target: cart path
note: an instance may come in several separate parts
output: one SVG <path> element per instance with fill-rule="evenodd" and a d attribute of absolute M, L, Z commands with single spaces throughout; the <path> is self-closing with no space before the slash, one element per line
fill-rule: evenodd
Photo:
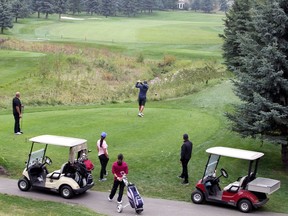
<path fill-rule="evenodd" d="M 17 184 L 18 180 L 6 178 L 0 176 L 0 193 L 4 194 L 13 195 L 39 200 L 45 200 L 59 202 L 84 206 L 98 213 L 110 216 L 118 216 L 120 215 L 117 211 L 117 203 L 115 199 L 111 202 L 108 201 L 108 197 L 109 193 L 107 192 L 87 191 L 86 193 L 68 200 L 62 198 L 59 194 L 47 192 L 32 190 L 25 192 L 19 190 Z M 201 205 L 196 205 L 192 203 L 188 202 L 176 201 L 143 197 L 144 201 L 144 210 L 141 215 L 146 216 L 173 216 L 177 215 L 184 216 L 188 215 L 201 216 L 221 216 L 225 215 L 230 216 L 243 216 L 243 213 L 239 212 L 237 209 L 225 206 L 218 206 L 205 204 Z M 262 216 L 288 216 L 288 214 L 265 212 L 260 209 L 249 213 L 249 216 L 261 215 Z M 137 215 L 130 205 L 123 209 L 121 215 L 124 216 Z M 128 204 L 127 196 L 123 195 L 123 205 Z M 191 191 L 191 186 L 187 186 L 187 190 Z"/>

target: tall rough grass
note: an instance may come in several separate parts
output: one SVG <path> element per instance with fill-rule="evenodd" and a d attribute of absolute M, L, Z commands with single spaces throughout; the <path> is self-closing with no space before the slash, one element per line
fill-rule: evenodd
<path fill-rule="evenodd" d="M 37 58 L 36 70 L 32 70 L 29 79 L 23 80 L 22 86 L 28 86 L 21 90 L 24 95 L 26 105 L 49 105 L 72 104 L 111 103 L 125 102 L 136 100 L 137 96 L 138 90 L 134 87 L 136 80 L 147 80 L 150 84 L 150 89 L 148 94 L 148 98 L 154 100 L 159 100 L 186 95 L 198 91 L 203 84 L 207 84 L 209 80 L 223 78 L 227 77 L 224 67 L 219 66 L 216 62 L 206 63 L 203 62 L 196 67 L 193 62 L 182 64 L 177 64 L 178 60 L 173 56 L 164 56 L 163 60 L 157 61 L 145 60 L 143 56 L 128 57 L 118 54 L 112 53 L 105 49 L 85 48 L 85 49 L 70 45 L 33 42 L 24 42 L 16 40 L 8 40 L 1 44 L 1 49 L 16 50 L 45 53 L 47 56 Z"/>

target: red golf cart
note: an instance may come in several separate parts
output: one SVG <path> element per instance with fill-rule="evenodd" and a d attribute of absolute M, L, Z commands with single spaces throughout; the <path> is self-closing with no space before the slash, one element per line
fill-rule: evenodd
<path fill-rule="evenodd" d="M 213 147 L 206 150 L 209 156 L 202 179 L 200 179 L 196 185 L 196 189 L 192 192 L 191 197 L 193 203 L 199 204 L 205 201 L 231 205 L 237 207 L 242 212 L 246 213 L 250 212 L 254 208 L 262 207 L 268 200 L 267 194 L 271 194 L 280 188 L 280 181 L 268 178 L 256 177 L 259 159 L 264 155 L 264 153 L 233 148 L 221 147 Z M 228 178 L 228 174 L 226 170 L 222 168 L 220 170 L 221 173 L 217 178 L 216 173 L 216 169 L 221 156 L 240 159 L 248 161 L 248 170 L 247 175 L 240 177 L 236 181 L 229 184 L 222 189 L 220 188 L 219 180 L 221 177 Z"/>

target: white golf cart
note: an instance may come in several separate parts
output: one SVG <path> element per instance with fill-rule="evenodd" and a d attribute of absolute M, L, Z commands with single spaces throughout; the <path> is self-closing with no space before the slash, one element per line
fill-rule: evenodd
<path fill-rule="evenodd" d="M 262 207 L 268 200 L 267 194 L 271 194 L 280 188 L 280 181 L 268 178 L 256 177 L 259 159 L 264 155 L 264 153 L 239 149 L 223 147 L 213 147 L 206 150 L 209 156 L 202 179 L 200 179 L 196 185 L 196 189 L 192 192 L 191 197 L 192 201 L 197 204 L 203 203 L 204 201 L 213 202 L 231 205 L 237 207 L 242 212 L 246 213 L 250 212 L 254 208 Z M 228 174 L 225 169 L 221 168 L 220 171 L 221 172 L 220 176 L 216 177 L 216 170 L 221 156 L 245 160 L 248 161 L 248 170 L 247 175 L 240 177 L 234 182 L 229 184 L 222 189 L 221 188 L 219 182 L 220 177 L 228 178 Z M 235 167 L 234 171 L 240 172 Z"/>
<path fill-rule="evenodd" d="M 18 186 L 21 191 L 28 191 L 31 187 L 39 189 L 50 190 L 59 193 L 62 197 L 67 199 L 72 197 L 75 194 L 80 194 L 85 192 L 94 186 L 94 184 L 91 172 L 87 170 L 81 158 L 86 157 L 88 153 L 87 146 L 87 140 L 83 139 L 68 137 L 49 135 L 42 135 L 29 139 L 32 143 L 25 169 L 24 169 L 22 178 L 18 182 Z M 47 147 L 51 145 L 69 148 L 69 159 L 62 165 L 60 169 L 52 172 L 49 172 L 46 165 L 52 165 L 52 160 L 46 155 Z"/>

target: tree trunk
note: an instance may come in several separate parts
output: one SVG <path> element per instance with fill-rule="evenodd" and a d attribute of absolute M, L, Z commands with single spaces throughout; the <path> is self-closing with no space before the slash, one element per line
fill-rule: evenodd
<path fill-rule="evenodd" d="M 286 144 L 281 144 L 281 153 L 282 161 L 284 165 L 286 170 L 288 170 L 288 145 Z"/>

